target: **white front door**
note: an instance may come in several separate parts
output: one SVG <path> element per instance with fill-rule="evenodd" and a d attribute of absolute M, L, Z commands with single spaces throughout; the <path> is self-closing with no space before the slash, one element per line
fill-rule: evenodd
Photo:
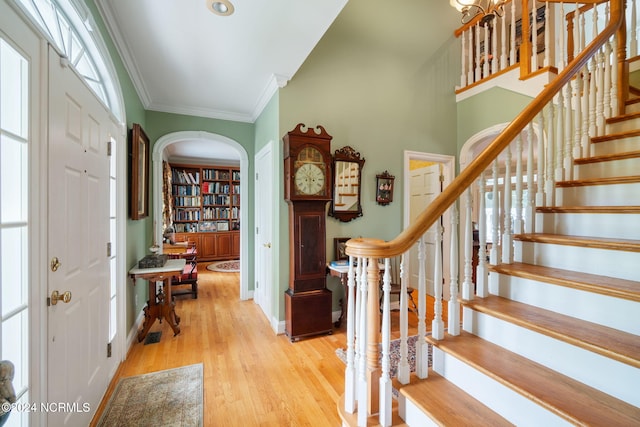
<path fill-rule="evenodd" d="M 410 186 L 409 190 L 410 198 L 410 208 L 409 223 L 412 224 L 415 219 L 442 190 L 440 164 L 436 162 L 432 165 L 410 171 Z M 427 292 L 430 296 L 434 294 L 434 284 L 433 280 L 434 262 L 434 246 L 436 239 L 436 230 L 435 224 L 424 234 L 426 246 L 425 257 Z M 418 285 L 419 264 L 418 259 L 418 249 L 416 244 L 410 249 L 409 262 L 409 276 L 410 284 L 417 289 Z"/>
<path fill-rule="evenodd" d="M 49 111 L 48 250 L 49 267 L 48 280 L 48 292 L 50 296 L 56 291 L 62 296 L 69 292 L 71 301 L 52 302 L 48 309 L 48 402 L 64 402 L 72 406 L 62 411 L 49 412 L 48 425 L 88 425 L 108 385 L 110 365 L 108 358 L 110 283 L 108 244 L 109 240 L 109 173 L 108 140 L 116 133 L 108 111 L 97 99 L 85 84 L 54 50 L 49 49 Z"/>
<path fill-rule="evenodd" d="M 256 282 L 254 296 L 255 301 L 261 308 L 271 323 L 271 295 L 273 291 L 272 276 L 272 260 L 273 255 L 272 240 L 273 191 L 272 187 L 273 177 L 273 161 L 272 144 L 269 144 L 256 155 L 256 183 L 255 188 L 256 200 L 255 211 L 256 233 L 255 245 L 256 259 Z"/>

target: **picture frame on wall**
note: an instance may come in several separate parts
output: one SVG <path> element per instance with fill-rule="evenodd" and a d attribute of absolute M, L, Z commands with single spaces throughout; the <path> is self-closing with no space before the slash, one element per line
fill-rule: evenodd
<path fill-rule="evenodd" d="M 339 238 L 334 238 L 334 254 L 335 260 L 347 260 L 348 256 L 346 253 L 346 243 L 351 237 L 341 237 Z"/>
<path fill-rule="evenodd" d="M 129 160 L 130 178 L 130 200 L 129 207 L 131 219 L 136 220 L 146 218 L 149 214 L 149 138 L 139 124 L 134 123 L 130 132 L 129 144 L 130 154 Z"/>

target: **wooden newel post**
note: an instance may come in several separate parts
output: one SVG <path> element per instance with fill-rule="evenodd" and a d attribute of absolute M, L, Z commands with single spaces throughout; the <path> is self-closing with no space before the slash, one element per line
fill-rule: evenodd
<path fill-rule="evenodd" d="M 379 380 L 381 373 L 379 361 L 380 325 L 379 299 L 380 279 L 380 274 L 378 258 L 369 258 L 367 268 L 368 295 L 367 308 L 367 382 L 369 390 L 368 403 L 369 407 L 367 409 L 369 415 L 377 414 L 379 410 Z"/>
<path fill-rule="evenodd" d="M 621 5 L 623 12 L 623 22 L 618 29 L 616 33 L 616 40 L 617 50 L 616 55 L 618 64 L 617 65 L 617 80 L 618 112 L 613 112 L 621 115 L 625 113 L 625 104 L 628 97 L 629 88 L 628 85 L 628 72 L 629 64 L 627 60 L 626 43 L 626 15 L 624 11 L 626 8 L 626 0 L 622 0 Z M 616 6 L 617 2 L 612 2 L 612 7 Z M 615 11 L 611 10 L 611 15 L 614 16 Z"/>

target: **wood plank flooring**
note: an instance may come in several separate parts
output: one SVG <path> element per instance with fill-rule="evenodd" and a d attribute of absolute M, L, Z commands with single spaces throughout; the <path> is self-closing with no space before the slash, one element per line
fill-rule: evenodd
<path fill-rule="evenodd" d="M 335 349 L 346 347 L 346 324 L 334 329 L 333 334 L 305 339 L 292 344 L 285 335 L 275 335 L 261 309 L 251 300 L 242 302 L 239 298 L 239 274 L 209 272 L 203 263 L 200 267 L 198 300 L 183 296 L 176 300 L 176 312 L 181 318 L 181 333 L 175 337 L 166 322 L 154 324 L 150 332 L 163 331 L 160 343 L 145 345 L 141 343 L 134 344 L 113 379 L 91 425 L 95 425 L 113 389 L 120 378 L 197 363 L 204 363 L 204 426 L 337 426 L 341 424 L 336 406 L 344 390 L 344 365 L 335 354 Z M 416 319 L 410 312 L 410 333 L 415 333 Z M 427 316 L 429 328 L 434 304 L 430 301 Z M 397 312 L 391 323 L 397 334 Z"/>

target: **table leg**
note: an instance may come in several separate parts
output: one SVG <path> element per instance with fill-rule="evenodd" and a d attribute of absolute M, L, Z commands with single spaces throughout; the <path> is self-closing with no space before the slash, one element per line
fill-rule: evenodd
<path fill-rule="evenodd" d="M 345 316 L 348 304 L 348 296 L 347 275 L 342 273 L 340 276 L 340 280 L 343 287 L 344 293 L 344 298 L 340 299 L 341 309 L 341 314 L 338 320 L 334 324 L 334 326 L 339 328 L 344 317 Z"/>

